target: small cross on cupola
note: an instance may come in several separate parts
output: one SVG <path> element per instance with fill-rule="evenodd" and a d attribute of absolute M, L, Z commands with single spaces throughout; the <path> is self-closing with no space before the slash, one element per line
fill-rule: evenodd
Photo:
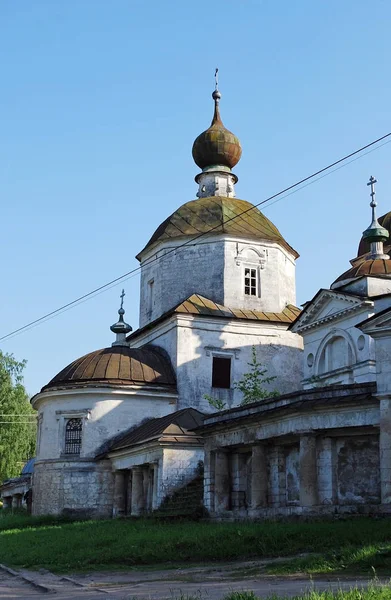
<path fill-rule="evenodd" d="M 380 259 L 387 260 L 391 257 L 384 253 L 383 242 L 389 238 L 388 230 L 381 226 L 377 219 L 376 210 L 377 203 L 376 198 L 375 185 L 377 181 L 375 177 L 371 176 L 366 186 L 370 186 L 371 192 L 370 191 L 371 200 L 370 205 L 372 209 L 372 220 L 371 224 L 363 233 L 363 239 L 367 240 L 370 244 L 370 254 L 368 258 L 373 259 Z"/>
<path fill-rule="evenodd" d="M 116 340 L 112 344 L 112 346 L 117 346 L 128 345 L 126 339 L 126 335 L 132 331 L 132 327 L 124 321 L 123 317 L 125 313 L 123 306 L 125 294 L 124 288 L 120 296 L 121 300 L 120 307 L 118 311 L 119 316 L 119 320 L 114 324 L 110 328 L 112 332 L 116 334 Z"/>

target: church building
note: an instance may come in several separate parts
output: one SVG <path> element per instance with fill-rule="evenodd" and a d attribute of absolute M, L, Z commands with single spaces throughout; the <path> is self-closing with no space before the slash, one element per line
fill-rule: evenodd
<path fill-rule="evenodd" d="M 358 252 L 347 270 L 300 309 L 296 307 L 295 272 L 296 252 L 277 229 L 251 202 L 236 198 L 237 175 L 233 171 L 242 156 L 239 139 L 224 127 L 220 114 L 221 95 L 217 87 L 213 93 L 214 111 L 211 125 L 193 143 L 193 158 L 199 170 L 195 178 L 198 187 L 195 199 L 184 203 L 158 227 L 137 257 L 141 270 L 139 328 L 135 331 L 126 323 L 123 293 L 116 323 L 110 327 L 115 336 L 112 345 L 76 359 L 51 379 L 31 401 L 38 414 L 37 452 L 32 479 L 32 514 L 61 514 L 80 517 L 138 516 L 162 509 L 196 484 L 200 486 L 203 505 L 212 519 L 270 518 L 293 515 L 384 514 L 391 511 L 391 212 L 377 219 L 374 177 L 369 180 L 373 222 L 363 233 Z M 267 368 L 269 397 L 247 405 L 237 384 L 247 374 L 254 351 L 258 362 Z M 0 490 L 8 506 L 18 506 L 32 474 L 28 478 L 9 480 Z"/>
<path fill-rule="evenodd" d="M 235 384 L 248 372 L 253 349 L 273 380 L 268 389 L 284 395 L 300 388 L 303 377 L 303 339 L 300 331 L 289 329 L 301 313 L 296 306 L 295 263 L 298 255 L 272 223 L 250 202 L 236 198 L 235 187 L 239 179 L 232 170 L 240 160 L 242 150 L 238 138 L 224 127 L 220 115 L 220 93 L 217 87 L 213 93 L 214 111 L 211 126 L 198 136 L 193 145 L 193 158 L 200 171 L 195 178 L 198 188 L 197 199 L 186 202 L 160 225 L 137 257 L 141 266 L 139 330 L 133 331 L 125 321 L 122 294 L 118 321 L 110 328 L 116 336 L 111 347 L 97 350 L 75 360 L 54 377 L 31 401 L 38 414 L 38 437 L 33 479 L 33 514 L 62 514 L 99 517 L 142 514 L 159 508 L 166 499 L 191 482 L 201 471 L 204 460 L 203 424 L 205 415 L 214 411 L 210 400 L 216 400 L 232 412 L 241 404 L 242 396 Z"/>

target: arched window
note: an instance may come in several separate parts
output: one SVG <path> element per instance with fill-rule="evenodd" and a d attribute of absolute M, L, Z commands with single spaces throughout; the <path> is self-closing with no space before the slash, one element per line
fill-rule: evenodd
<path fill-rule="evenodd" d="M 65 435 L 65 454 L 80 454 L 81 447 L 82 433 L 82 419 L 78 418 L 73 418 L 68 420 L 66 424 Z"/>

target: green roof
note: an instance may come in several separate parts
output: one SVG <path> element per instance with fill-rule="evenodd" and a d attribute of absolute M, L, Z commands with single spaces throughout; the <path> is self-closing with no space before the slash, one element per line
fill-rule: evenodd
<path fill-rule="evenodd" d="M 137 257 L 140 261 L 141 253 L 159 242 L 163 242 L 171 239 L 190 236 L 194 237 L 202 233 L 223 233 L 258 240 L 266 240 L 278 243 L 289 251 L 297 258 L 299 255 L 285 240 L 274 224 L 249 202 L 240 199 L 217 196 L 213 196 L 190 201 L 183 205 L 171 215 L 158 227 L 145 247 Z"/>

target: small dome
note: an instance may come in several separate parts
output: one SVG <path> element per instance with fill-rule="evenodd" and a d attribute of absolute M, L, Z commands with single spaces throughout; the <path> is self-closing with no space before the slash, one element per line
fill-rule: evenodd
<path fill-rule="evenodd" d="M 141 253 L 158 242 L 163 242 L 170 239 L 188 236 L 193 236 L 213 230 L 215 234 L 223 233 L 253 239 L 260 239 L 273 241 L 282 245 L 297 258 L 298 254 L 285 240 L 273 223 L 259 210 L 250 203 L 244 200 L 219 196 L 211 196 L 187 202 L 164 221 L 157 229 L 143 250 L 137 257 L 140 261 Z"/>
<path fill-rule="evenodd" d="M 332 288 L 339 284 L 346 281 L 347 282 L 353 279 L 359 278 L 364 276 L 368 277 L 383 277 L 390 278 L 391 274 L 391 260 L 377 259 L 365 260 L 359 261 L 351 268 L 345 272 L 334 281 L 331 287 Z"/>
<path fill-rule="evenodd" d="M 231 169 L 239 162 L 242 152 L 240 141 L 235 135 L 225 128 L 222 122 L 219 111 L 219 102 L 221 95 L 216 91 L 212 94 L 215 101 L 215 110 L 211 126 L 197 137 L 193 144 L 192 153 L 195 162 L 202 170 L 214 166 L 222 166 Z"/>
<path fill-rule="evenodd" d="M 84 386 L 90 384 L 147 385 L 176 386 L 175 376 L 169 359 L 162 350 L 152 346 L 141 348 L 132 348 L 128 346 L 122 345 L 103 349 L 92 352 L 74 361 L 58 373 L 41 391 L 56 387 L 67 387 Z"/>
<path fill-rule="evenodd" d="M 389 234 L 389 239 L 391 239 L 391 212 L 389 212 L 378 218 L 379 223 Z M 362 256 L 370 251 L 370 241 L 363 235 L 360 241 L 358 249 L 357 256 Z M 391 248 L 389 244 L 386 240 L 385 247 L 385 253 L 389 253 Z"/>

